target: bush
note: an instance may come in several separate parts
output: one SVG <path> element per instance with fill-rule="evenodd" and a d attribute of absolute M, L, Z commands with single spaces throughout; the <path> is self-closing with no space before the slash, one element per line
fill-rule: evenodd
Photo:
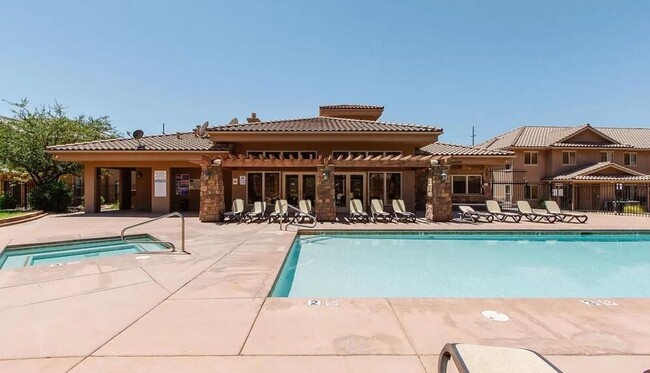
<path fill-rule="evenodd" d="M 18 201 L 14 195 L 10 194 L 0 194 L 0 209 L 14 209 L 18 206 Z"/>
<path fill-rule="evenodd" d="M 66 212 L 72 201 L 72 193 L 69 187 L 64 183 L 60 181 L 55 181 L 49 183 L 38 185 L 28 194 L 28 202 L 33 209 L 54 212 Z"/>
<path fill-rule="evenodd" d="M 640 205 L 624 205 L 623 208 L 623 213 L 636 214 L 642 214 L 646 213 L 646 211 L 644 207 Z"/>

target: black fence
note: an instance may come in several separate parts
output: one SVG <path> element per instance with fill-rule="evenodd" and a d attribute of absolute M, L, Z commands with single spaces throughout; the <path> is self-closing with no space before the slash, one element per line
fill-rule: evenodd
<path fill-rule="evenodd" d="M 544 200 L 555 200 L 562 209 L 590 212 L 597 212 L 618 214 L 649 215 L 650 207 L 650 184 L 595 183 L 572 185 L 564 183 L 534 183 L 524 182 L 514 183 L 492 182 L 492 197 L 501 203 L 504 208 L 514 208 L 518 200 L 527 200 L 533 208 L 544 208 Z"/>

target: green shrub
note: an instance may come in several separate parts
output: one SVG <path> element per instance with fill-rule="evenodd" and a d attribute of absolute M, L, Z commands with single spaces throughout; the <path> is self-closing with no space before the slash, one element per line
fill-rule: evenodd
<path fill-rule="evenodd" d="M 18 201 L 14 195 L 10 194 L 0 194 L 0 209 L 14 209 L 18 206 Z"/>
<path fill-rule="evenodd" d="M 646 211 L 644 207 L 640 205 L 624 205 L 623 208 L 623 213 L 636 214 L 642 214 L 646 213 Z"/>
<path fill-rule="evenodd" d="M 49 183 L 38 185 L 28 194 L 28 202 L 33 209 L 55 212 L 66 212 L 72 201 L 72 193 L 69 187 L 64 183 L 60 181 L 55 181 Z"/>

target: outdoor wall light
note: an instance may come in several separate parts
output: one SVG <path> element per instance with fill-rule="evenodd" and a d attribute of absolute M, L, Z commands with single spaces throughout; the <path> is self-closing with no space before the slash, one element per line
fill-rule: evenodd
<path fill-rule="evenodd" d="M 141 171 L 137 171 L 136 174 L 137 179 L 141 179 L 143 175 Z"/>
<path fill-rule="evenodd" d="M 326 166 L 322 173 L 323 181 L 328 181 L 330 178 L 331 174 L 331 170 L 328 168 Z"/>
<path fill-rule="evenodd" d="M 430 168 L 434 173 L 435 174 L 439 174 L 440 180 L 443 182 L 447 181 L 448 175 L 448 166 L 444 166 L 440 164 L 439 160 L 433 158 L 430 162 Z"/>

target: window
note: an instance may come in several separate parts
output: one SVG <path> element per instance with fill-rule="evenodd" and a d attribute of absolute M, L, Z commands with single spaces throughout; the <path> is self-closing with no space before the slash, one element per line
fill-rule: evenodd
<path fill-rule="evenodd" d="M 636 166 L 637 164 L 637 160 L 636 153 L 625 153 L 624 156 L 624 164 L 628 166 Z"/>
<path fill-rule="evenodd" d="M 576 152 L 574 151 L 563 151 L 562 154 L 562 164 L 565 165 L 575 165 L 576 163 Z"/>
<path fill-rule="evenodd" d="M 365 157 L 368 156 L 376 157 L 377 156 L 395 156 L 403 154 L 401 151 L 332 151 L 332 158 L 337 159 L 340 155 L 344 159 L 350 155 L 354 158 L 361 156 Z"/>
<path fill-rule="evenodd" d="M 538 156 L 537 152 L 524 152 L 524 164 L 527 165 L 537 165 L 538 163 Z"/>
<path fill-rule="evenodd" d="M 452 194 L 482 194 L 482 175 L 452 175 Z"/>
<path fill-rule="evenodd" d="M 280 197 L 280 174 L 276 172 L 260 172 L 258 173 L 248 173 L 247 178 L 247 203 L 252 204 L 256 201 L 264 201 L 273 204 Z"/>
<path fill-rule="evenodd" d="M 381 199 L 386 204 L 392 204 L 393 199 L 401 199 L 401 173 L 393 173 L 389 172 L 385 173 L 381 172 L 381 173 L 372 172 L 368 174 L 368 194 L 370 199 Z"/>
<path fill-rule="evenodd" d="M 613 162 L 614 154 L 613 152 L 607 151 L 605 152 L 601 152 L 601 162 Z"/>
<path fill-rule="evenodd" d="M 538 185 L 525 185 L 524 192 L 524 198 L 527 199 L 537 199 L 538 197 Z"/>
<path fill-rule="evenodd" d="M 268 157 L 272 156 L 279 159 L 281 155 L 284 159 L 291 159 L 292 156 L 295 159 L 299 158 L 301 155 L 303 159 L 316 159 L 318 154 L 314 151 L 262 151 L 252 150 L 246 152 L 248 156 L 261 157 Z"/>

